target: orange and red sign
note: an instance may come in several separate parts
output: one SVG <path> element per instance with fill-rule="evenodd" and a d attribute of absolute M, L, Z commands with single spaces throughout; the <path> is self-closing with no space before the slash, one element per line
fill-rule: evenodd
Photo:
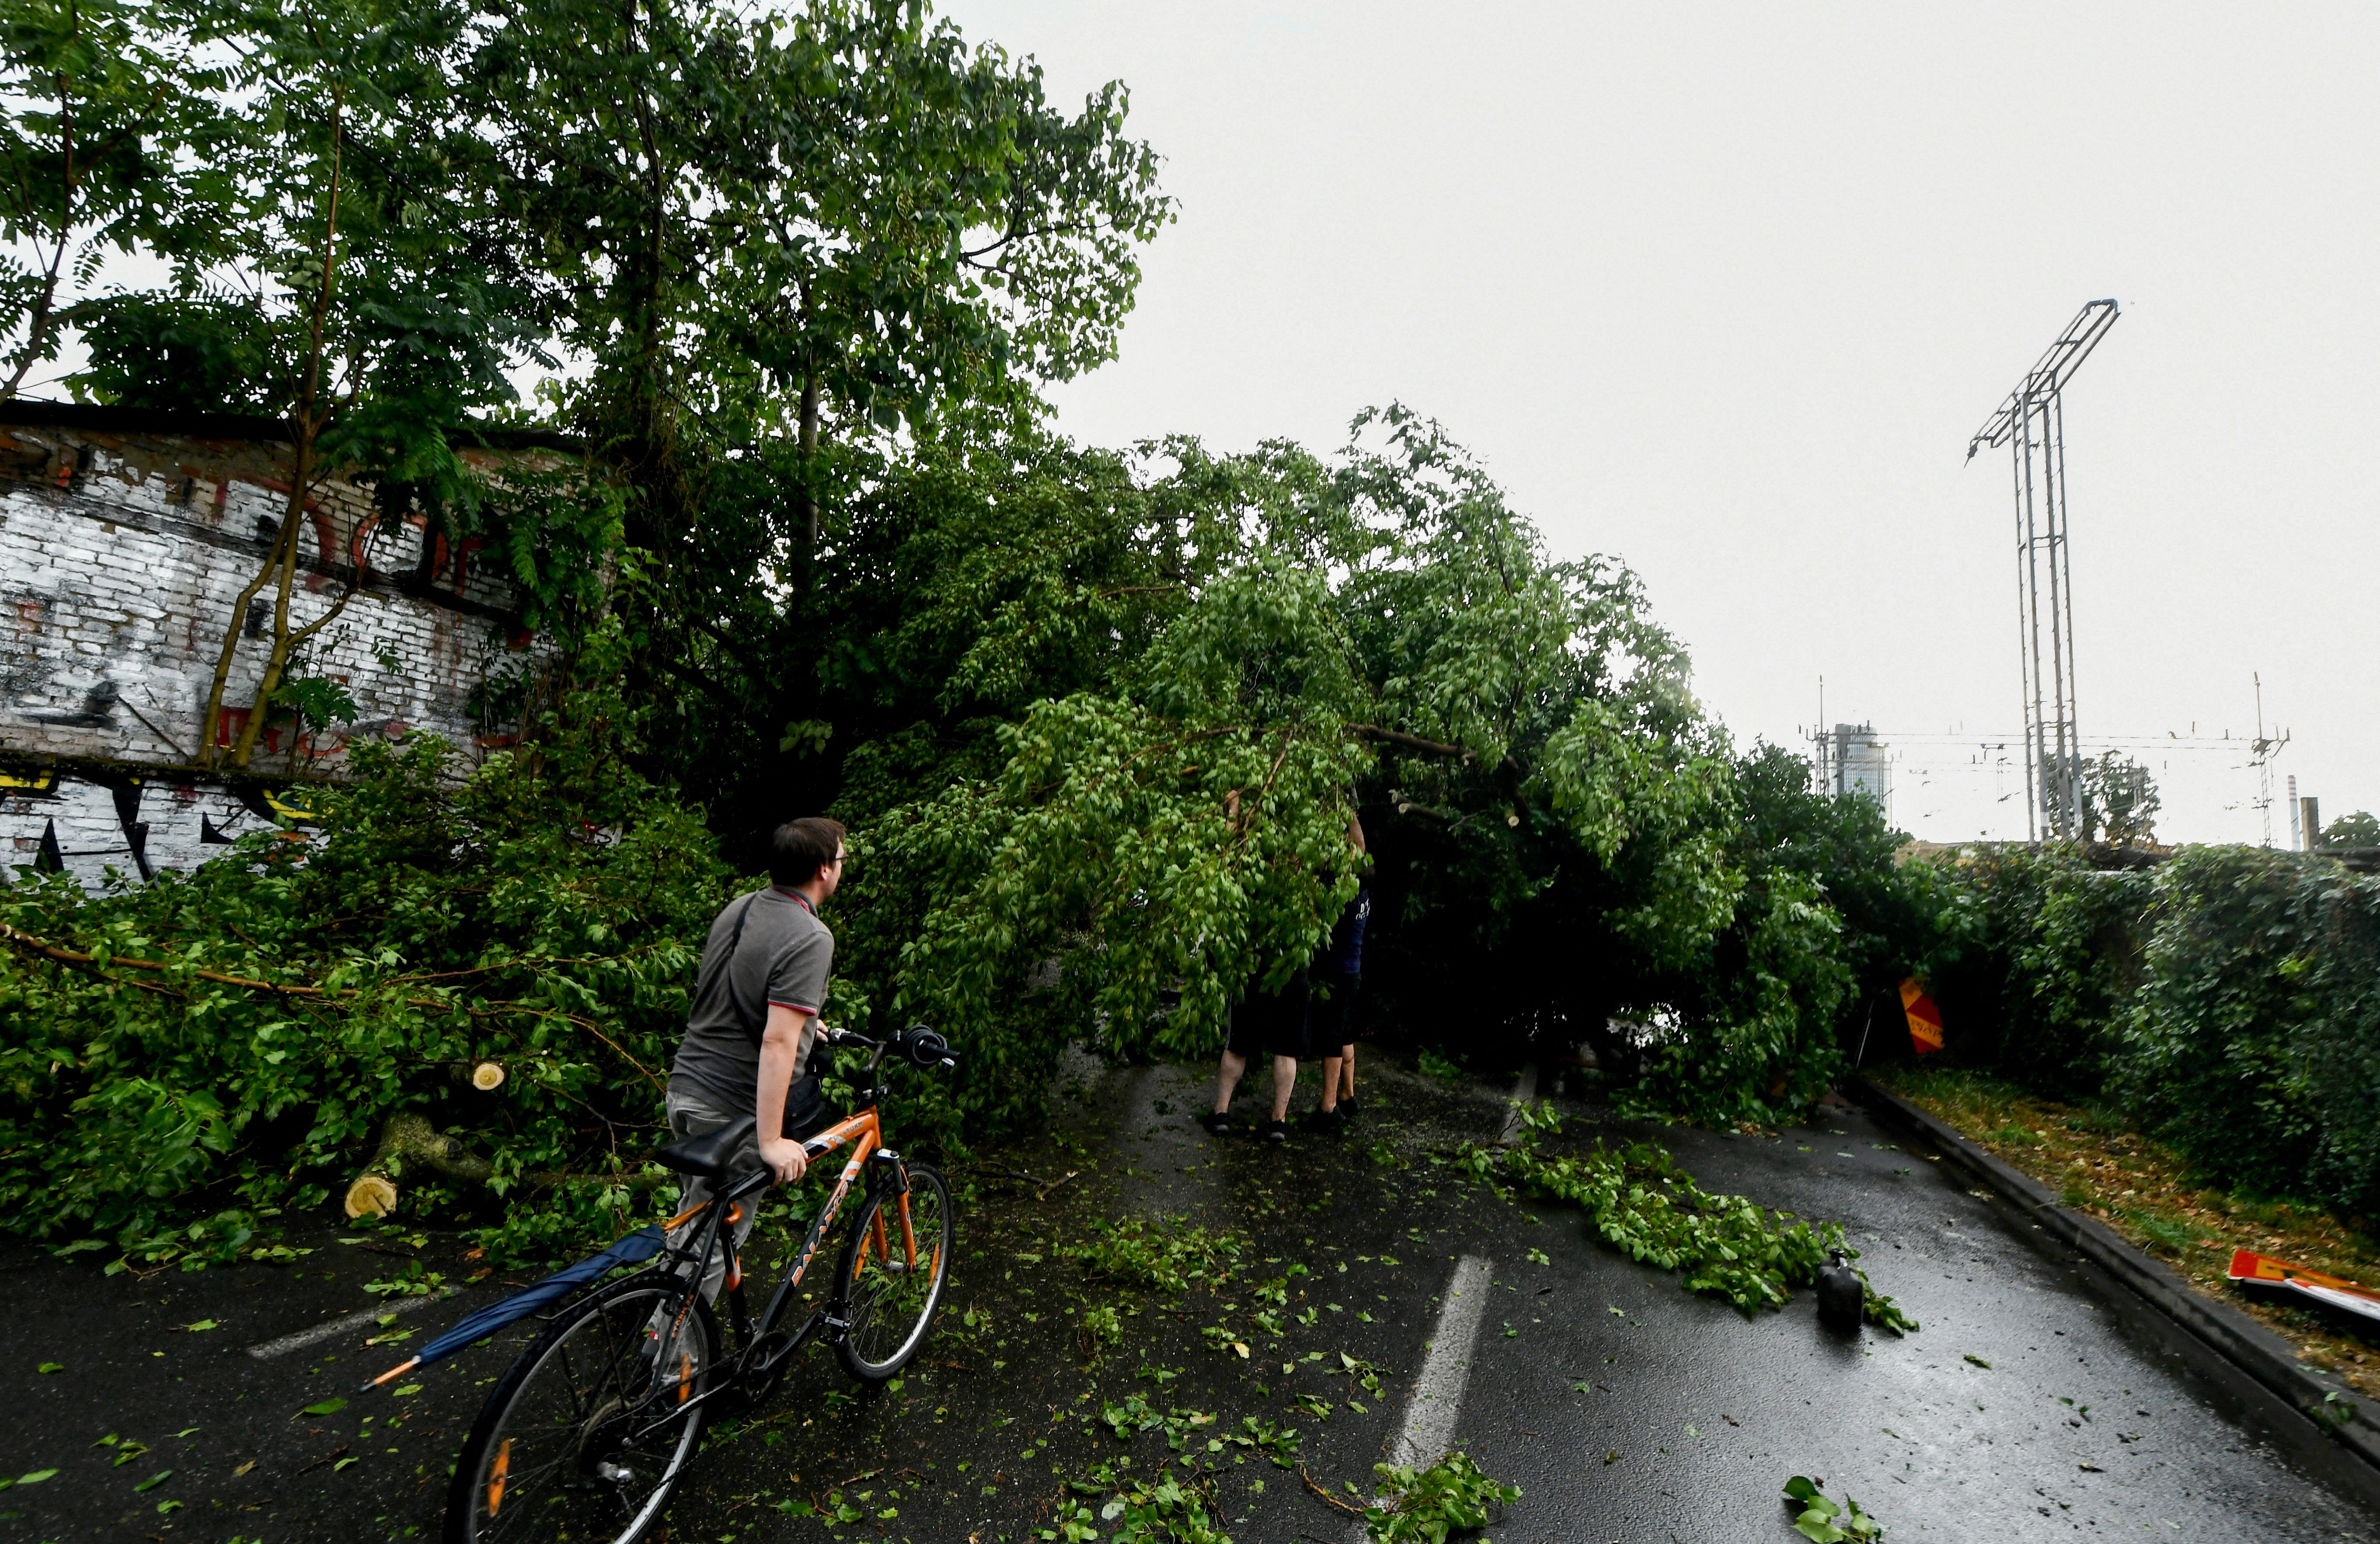
<path fill-rule="evenodd" d="M 2344 1280 L 2304 1269 L 2245 1249 L 2235 1250 L 2227 1273 L 2229 1279 L 2245 1286 L 2261 1286 L 2297 1295 L 2321 1304 L 2380 1320 L 2380 1293 Z"/>
<path fill-rule="evenodd" d="M 1919 1054 L 1941 1051 L 1944 1045 L 1942 1018 L 1938 1008 L 1922 988 L 1917 978 L 1906 978 L 1900 984 L 1900 991 L 1914 1050 Z"/>

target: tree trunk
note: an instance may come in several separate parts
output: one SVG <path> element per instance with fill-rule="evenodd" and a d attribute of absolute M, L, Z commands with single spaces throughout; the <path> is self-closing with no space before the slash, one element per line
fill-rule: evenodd
<path fill-rule="evenodd" d="M 292 481 L 278 548 L 273 640 L 265 669 L 255 694 L 253 704 L 233 752 L 233 766 L 247 769 L 292 645 L 288 614 L 298 560 L 297 543 L 306 520 L 305 497 L 311 475 L 316 427 L 310 414 L 302 411 L 292 419 L 297 440 Z M 235 629 L 242 624 L 239 618 L 234 618 Z"/>
<path fill-rule="evenodd" d="M 350 1219 L 393 1213 L 398 1198 L 397 1184 L 410 1166 L 417 1164 L 443 1177 L 468 1184 L 484 1184 L 493 1173 L 490 1162 L 468 1152 L 460 1141 L 439 1134 L 420 1112 L 409 1112 L 391 1116 L 384 1125 L 380 1147 L 365 1170 L 349 1186 L 345 1198 L 345 1211 Z"/>
<path fill-rule="evenodd" d="M 413 1166 L 459 1185 L 485 1185 L 493 1175 L 492 1164 L 470 1152 L 459 1139 L 439 1134 L 420 1112 L 406 1112 L 388 1118 L 376 1154 L 346 1190 L 345 1211 L 349 1218 L 391 1215 L 397 1205 L 400 1183 Z M 677 1175 L 649 1171 L 631 1174 L 583 1174 L 548 1171 L 525 1173 L 521 1182 L 531 1189 L 547 1190 L 584 1184 L 646 1189 L 680 1182 Z"/>
<path fill-rule="evenodd" d="M 808 553 L 814 558 L 820 540 L 820 520 L 815 487 L 815 464 L 820 416 L 820 385 L 814 367 L 806 373 L 799 408 L 800 505 Z"/>
<path fill-rule="evenodd" d="M 280 544 L 273 647 L 248 719 L 234 751 L 234 765 L 246 769 L 293 644 L 311 635 L 344 609 L 360 575 L 352 576 L 347 590 L 323 615 L 293 637 L 288 623 L 288 607 L 297 563 L 297 541 L 306 517 L 306 496 L 314 474 L 314 448 L 330 414 L 321 407 L 325 330 L 337 274 L 339 214 L 344 163 L 344 90 L 333 91 L 332 150 L 318 284 L 295 407 L 290 417 L 294 444 L 291 484 Z M 228 659 L 253 590 L 241 602 L 242 616 L 235 616 L 221 674 L 227 674 Z M 220 703 L 220 679 L 213 701 Z"/>
<path fill-rule="evenodd" d="M 285 522 L 266 561 L 236 602 L 214 666 L 195 761 L 201 767 L 212 767 L 216 759 L 217 730 L 228 677 L 235 662 L 249 607 L 283 562 L 284 549 L 296 539 L 296 522 Z"/>

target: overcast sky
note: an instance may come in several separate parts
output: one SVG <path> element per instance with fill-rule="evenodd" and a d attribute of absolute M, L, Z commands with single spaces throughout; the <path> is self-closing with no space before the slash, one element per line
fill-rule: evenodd
<path fill-rule="evenodd" d="M 2260 672 L 2265 718 L 2293 735 L 2274 762 L 2276 844 L 2289 840 L 2282 778 L 2293 772 L 2327 817 L 2380 805 L 2380 660 L 2372 647 L 2375 560 L 2375 139 L 2380 10 L 2365 7 L 1266 5 L 972 0 L 944 7 L 970 35 L 1038 58 L 1062 103 L 1111 78 L 1132 88 L 1132 128 L 1157 145 L 1182 216 L 1154 245 L 1119 360 L 1053 393 L 1066 432 L 1105 444 L 1180 430 L 1232 448 L 1280 434 L 1330 448 L 1358 408 L 1397 398 L 1438 419 L 1478 454 L 1560 553 L 1613 553 L 1646 577 L 1658 616 L 1692 649 L 1699 694 L 1738 737 L 1794 743 L 1819 716 L 1873 723 L 1897 748 L 1895 819 L 1922 836 L 2023 835 L 2022 777 L 1969 765 L 2021 725 L 2012 505 L 2006 452 L 1961 462 L 1968 439 L 2086 299 L 2115 297 L 2123 315 L 2065 395 L 2082 734 L 2138 748 L 2166 788 L 2168 838 L 2255 841 L 2263 829 L 2244 746 L 2191 750 L 2168 736 L 2252 736 Z"/>

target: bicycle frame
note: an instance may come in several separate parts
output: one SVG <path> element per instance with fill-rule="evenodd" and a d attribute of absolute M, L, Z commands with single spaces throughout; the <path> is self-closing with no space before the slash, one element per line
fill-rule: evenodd
<path fill-rule="evenodd" d="M 903 1246 L 907 1264 L 916 1264 L 916 1241 L 908 1223 L 905 1176 L 897 1155 L 883 1147 L 878 1112 L 872 1104 L 805 1142 L 805 1154 L 813 1161 L 848 1144 L 851 1152 L 841 1173 L 756 1326 L 747 1317 L 742 1301 L 740 1260 L 731 1246 L 728 1275 L 730 1312 L 739 1341 L 771 1332 L 816 1257 L 854 1184 L 874 1158 L 884 1160 L 887 1172 L 871 1184 L 895 1185 L 902 1198 Z M 796 1346 L 820 1328 L 838 1332 L 847 1327 L 840 1310 L 847 1306 L 850 1283 L 836 1281 L 826 1303 L 794 1338 Z M 874 1243 L 879 1255 L 889 1252 L 880 1214 Z"/>
<path fill-rule="evenodd" d="M 779 1347 L 752 1366 L 809 1269 L 854 1184 L 874 1158 L 884 1166 L 869 1185 L 870 1193 L 888 1185 L 898 1193 L 904 1263 L 914 1270 L 918 1251 L 908 1211 L 908 1182 L 897 1153 L 883 1146 L 878 1106 L 885 1089 L 871 1086 L 864 1108 L 803 1142 L 807 1161 L 814 1161 L 848 1145 L 851 1155 L 757 1324 L 747 1313 L 742 1293 L 743 1270 L 731 1229 L 741 1220 L 740 1208 L 775 1183 L 768 1170 L 759 1171 L 667 1222 L 663 1232 L 674 1232 L 689 1220 L 702 1219 L 688 1243 L 669 1248 L 661 1270 L 698 1281 L 699 1270 L 680 1270 L 708 1258 L 713 1239 L 722 1239 L 727 1252 L 726 1299 L 738 1350 L 720 1380 L 695 1399 L 701 1404 L 740 1383 L 748 1373 L 767 1374 L 820 1333 L 832 1340 L 848 1331 L 849 1282 L 837 1278 L 825 1302 Z M 880 1211 L 874 1225 L 873 1251 L 880 1257 L 890 1257 L 892 1246 Z M 683 1415 L 683 1405 L 653 1424 L 656 1429 Z M 868 1066 L 871 1082 L 883 1052 L 880 1046 Z M 690 1291 L 678 1320 L 690 1311 L 694 1295 Z"/>

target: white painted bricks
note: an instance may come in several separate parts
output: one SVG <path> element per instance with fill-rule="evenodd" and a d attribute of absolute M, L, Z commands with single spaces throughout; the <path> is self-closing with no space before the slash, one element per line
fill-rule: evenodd
<path fill-rule="evenodd" d="M 245 626 L 236 602 L 266 560 L 271 533 L 286 512 L 287 444 L 18 421 L 0 404 L 0 751 L 23 767 L 55 757 L 93 761 L 126 770 L 187 768 L 196 755 L 214 664 L 227 629 Z M 509 738 L 475 720 L 471 698 L 492 671 L 527 665 L 494 553 L 449 553 L 440 541 L 425 565 L 419 517 L 383 521 L 368 487 L 334 478 L 310 503 L 302 567 L 289 602 L 293 627 L 323 614 L 360 560 L 367 580 L 341 615 L 314 638 L 304 672 L 341 681 L 362 712 L 357 724 L 296 744 L 285 729 L 260 736 L 250 772 L 299 777 L 340 775 L 350 739 L 428 730 L 472 757 Z M 67 866 L 90 883 L 110 864 L 138 877 L 117 790 L 71 775 L 0 789 L 0 867 L 30 862 L 45 829 L 53 830 Z M 188 868 L 223 848 L 200 844 L 201 815 L 218 831 L 252 826 L 260 817 L 187 770 L 143 784 L 137 798 L 152 868 Z M 254 701 L 271 638 L 269 611 L 260 638 L 241 637 L 225 688 L 225 707 L 243 711 Z M 552 466 L 553 451 L 471 452 L 466 456 L 492 468 L 516 457 Z"/>

